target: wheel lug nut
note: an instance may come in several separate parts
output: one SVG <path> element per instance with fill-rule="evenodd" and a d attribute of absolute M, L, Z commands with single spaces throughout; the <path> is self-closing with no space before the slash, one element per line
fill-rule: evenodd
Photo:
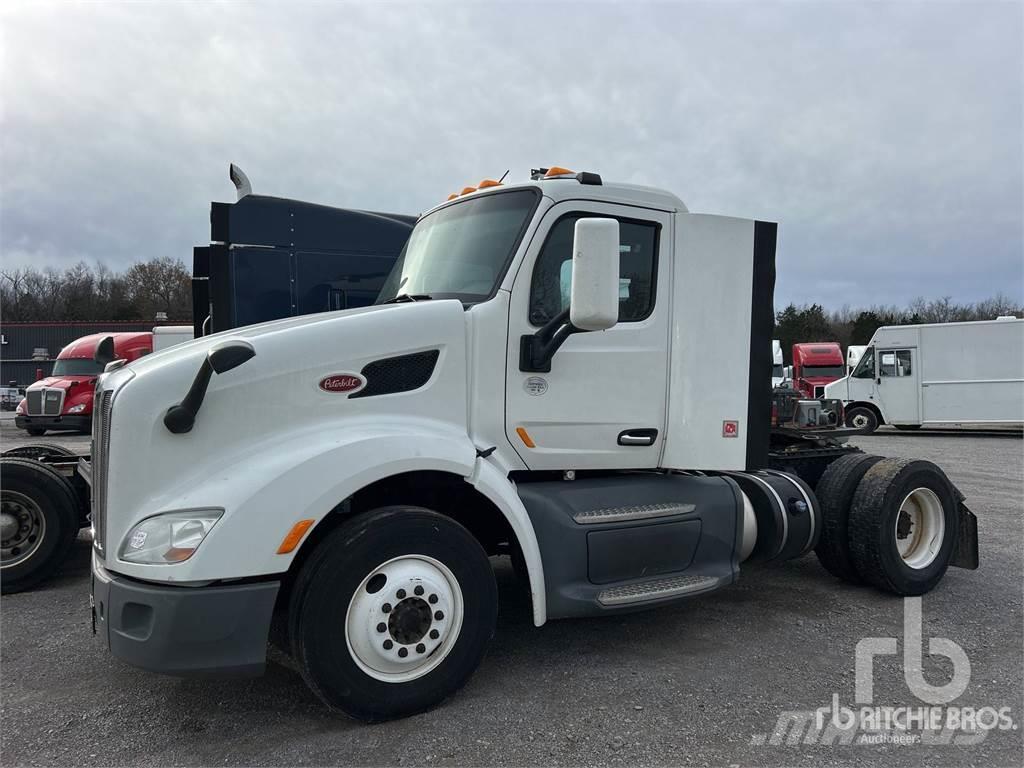
<path fill-rule="evenodd" d="M 391 650 L 393 646 L 393 644 L 392 640 L 388 639 L 384 641 L 383 646 L 385 650 Z"/>
<path fill-rule="evenodd" d="M 443 612 L 439 610 L 437 611 L 436 611 L 434 615 L 434 619 L 439 620 L 437 621 L 443 620 L 444 616 Z"/>
<path fill-rule="evenodd" d="M 417 644 L 416 649 L 417 653 L 421 654 L 425 653 L 426 648 L 424 644 L 420 643 L 421 644 Z"/>
<path fill-rule="evenodd" d="M 382 633 L 386 631 L 387 627 L 385 623 L 381 622 L 376 627 L 378 632 Z"/>
<path fill-rule="evenodd" d="M 429 634 L 430 638 L 435 640 L 439 638 L 439 633 L 436 629 L 432 629 Z"/>
<path fill-rule="evenodd" d="M 415 587 L 414 592 L 415 595 L 420 596 L 424 594 L 424 588 L 419 585 Z"/>
<path fill-rule="evenodd" d="M 404 589 L 399 589 L 396 594 L 397 599 L 401 600 L 405 598 L 406 597 L 406 593 Z"/>
<path fill-rule="evenodd" d="M 436 594 L 431 594 L 428 599 L 429 603 L 434 604 L 438 603 L 438 598 Z"/>
<path fill-rule="evenodd" d="M 398 653 L 399 657 L 404 658 L 408 655 L 408 649 L 404 647 L 403 647 L 398 650 Z"/>
<path fill-rule="evenodd" d="M 382 612 L 386 614 L 391 612 L 392 608 L 391 604 L 389 603 L 384 603 L 382 607 Z"/>

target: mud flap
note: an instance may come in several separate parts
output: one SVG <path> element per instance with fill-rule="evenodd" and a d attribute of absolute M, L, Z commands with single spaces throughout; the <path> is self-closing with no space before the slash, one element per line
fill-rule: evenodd
<path fill-rule="evenodd" d="M 977 518 L 963 502 L 964 497 L 959 490 L 954 488 L 958 502 L 959 530 L 959 536 L 950 561 L 951 566 L 974 570 L 979 567 L 979 558 Z"/>

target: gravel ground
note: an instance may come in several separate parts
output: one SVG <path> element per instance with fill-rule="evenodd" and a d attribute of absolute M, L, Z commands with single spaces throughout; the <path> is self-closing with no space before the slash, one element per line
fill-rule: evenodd
<path fill-rule="evenodd" d="M 272 661 L 264 678 L 248 681 L 177 680 L 135 670 L 112 658 L 90 632 L 87 606 L 89 541 L 83 534 L 61 575 L 34 591 L 2 598 L 2 728 L 0 761 L 4 765 L 688 765 L 1021 765 L 1022 730 L 994 731 L 975 745 L 765 745 L 759 737 L 773 732 L 781 712 L 829 706 L 834 692 L 845 705 L 854 702 L 854 646 L 862 637 L 902 636 L 902 602 L 869 589 L 844 585 L 829 577 L 812 556 L 777 567 L 745 570 L 739 584 L 674 607 L 607 619 L 556 621 L 539 630 L 532 626 L 528 601 L 505 560 L 495 560 L 502 602 L 497 634 L 483 666 L 459 694 L 432 712 L 397 722 L 367 727 L 327 713 L 285 661 Z M 924 637 L 947 637 L 963 647 L 971 663 L 971 682 L 954 706 L 1011 707 L 1015 724 L 1024 722 L 1022 703 L 1022 555 L 1024 463 L 1019 439 L 912 435 L 862 437 L 856 442 L 872 453 L 933 459 L 949 473 L 979 517 L 981 568 L 975 572 L 952 569 L 940 587 L 924 598 Z M 876 660 L 875 705 L 922 706 L 905 684 L 900 656 Z M 953 666 L 940 657 L 924 657 L 926 679 L 937 686 L 948 680 Z M 4 448 L 15 443 L 9 424 L 3 423 Z"/>

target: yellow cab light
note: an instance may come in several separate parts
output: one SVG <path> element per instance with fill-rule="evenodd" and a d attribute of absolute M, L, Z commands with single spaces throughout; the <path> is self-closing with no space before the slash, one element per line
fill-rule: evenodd
<path fill-rule="evenodd" d="M 556 178 L 566 176 L 575 176 L 575 172 L 565 168 L 556 166 L 552 166 L 547 171 L 544 176 L 545 179 Z"/>
<path fill-rule="evenodd" d="M 484 189 L 499 186 L 501 186 L 501 182 L 491 179 L 484 179 L 478 184 L 478 189 Z"/>
<path fill-rule="evenodd" d="M 477 191 L 477 188 L 469 186 L 462 188 L 460 195 L 466 195 L 471 193 Z"/>
<path fill-rule="evenodd" d="M 277 551 L 277 554 L 287 554 L 293 551 L 302 539 L 305 534 L 315 521 L 314 519 L 304 519 L 295 523 L 283 540 Z"/>
<path fill-rule="evenodd" d="M 458 193 L 452 193 L 447 197 L 447 201 L 450 201 L 457 198 L 459 196 Z"/>

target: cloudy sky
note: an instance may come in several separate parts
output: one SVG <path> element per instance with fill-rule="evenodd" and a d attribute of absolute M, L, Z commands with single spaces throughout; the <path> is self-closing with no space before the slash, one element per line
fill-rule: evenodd
<path fill-rule="evenodd" d="M 553 164 L 600 172 L 605 179 L 664 186 L 684 198 L 691 210 L 761 218 L 780 222 L 778 303 L 819 301 L 828 306 L 903 303 L 917 296 L 977 300 L 1000 292 L 1024 300 L 1023 5 L 1017 2 L 574 4 L 274 4 L 5 2 L 0 12 L 3 57 L 0 73 L 0 246 L 5 267 L 101 261 L 116 269 L 158 254 L 190 259 L 192 246 L 209 240 L 209 201 L 234 199 L 226 168 L 233 161 L 247 171 L 256 192 L 337 205 L 417 214 L 460 187 L 510 170 L 513 181 L 525 179 L 530 167 Z"/>

